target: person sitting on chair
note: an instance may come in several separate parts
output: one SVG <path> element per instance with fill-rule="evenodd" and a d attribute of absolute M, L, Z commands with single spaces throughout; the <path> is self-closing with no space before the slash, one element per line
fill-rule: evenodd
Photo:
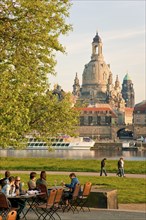
<path fill-rule="evenodd" d="M 5 171 L 5 177 L 0 180 L 0 183 L 2 189 L 3 187 L 3 186 L 7 184 L 8 182 L 9 184 L 10 171 L 6 170 L 8 171 Z"/>
<path fill-rule="evenodd" d="M 75 174 L 76 173 L 70 173 L 69 178 L 70 176 L 71 182 L 70 184 L 64 184 L 66 183 L 62 184 L 70 190 L 66 192 L 65 192 L 63 196 L 63 200 L 64 200 L 66 204 L 68 204 L 68 200 L 72 199 L 72 195 L 74 191 L 76 184 L 80 182 L 79 181 Z"/>
<path fill-rule="evenodd" d="M 31 172 L 30 175 L 30 179 L 27 184 L 28 184 L 28 189 L 31 190 L 36 190 L 36 172 Z"/>
<path fill-rule="evenodd" d="M 39 180 L 38 178 L 36 182 L 36 187 L 41 184 L 42 184 L 46 185 L 47 188 L 46 175 L 46 172 L 45 171 L 41 171 L 40 176 Z"/>

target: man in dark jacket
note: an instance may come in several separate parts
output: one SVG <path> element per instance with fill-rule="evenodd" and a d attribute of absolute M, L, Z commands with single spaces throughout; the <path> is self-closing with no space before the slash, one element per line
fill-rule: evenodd
<path fill-rule="evenodd" d="M 101 166 L 100 175 L 101 177 L 103 172 L 104 173 L 106 177 L 107 175 L 105 166 L 105 162 L 106 158 L 104 158 L 101 162 Z"/>

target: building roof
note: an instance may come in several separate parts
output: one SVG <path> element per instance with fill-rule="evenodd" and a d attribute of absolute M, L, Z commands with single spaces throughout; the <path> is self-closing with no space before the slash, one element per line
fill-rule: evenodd
<path fill-rule="evenodd" d="M 128 73 L 127 73 L 124 78 L 123 81 L 126 81 L 131 80 L 131 79 Z"/>
<path fill-rule="evenodd" d="M 146 100 L 143 100 L 143 101 L 135 105 L 134 110 L 134 112 L 140 111 L 140 113 L 146 113 Z"/>
<path fill-rule="evenodd" d="M 90 111 L 95 112 L 106 111 L 110 111 L 111 114 L 113 118 L 117 118 L 118 117 L 116 113 L 114 111 L 110 106 L 109 104 L 96 104 L 96 106 L 81 107 L 77 108 L 79 110 L 89 112 Z"/>

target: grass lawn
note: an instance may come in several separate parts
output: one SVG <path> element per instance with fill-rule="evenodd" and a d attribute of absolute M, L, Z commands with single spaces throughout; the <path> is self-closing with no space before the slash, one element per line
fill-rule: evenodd
<path fill-rule="evenodd" d="M 1 157 L 0 160 L 0 170 L 36 170 L 57 171 L 67 171 L 72 172 L 70 171 L 78 172 L 76 171 L 89 172 L 99 172 L 100 168 L 100 160 L 70 160 L 66 159 L 38 158 L 9 158 L 11 157 L 5 158 Z M 125 167 L 126 173 L 137 174 L 146 174 L 146 161 L 125 161 Z M 113 160 L 107 160 L 106 163 L 106 168 L 108 173 L 116 173 L 117 171 L 117 161 Z"/>
<path fill-rule="evenodd" d="M 20 176 L 26 190 L 27 188 L 27 182 L 29 179 L 29 174 L 23 174 L 19 171 L 23 170 L 32 171 L 38 170 L 39 171 L 43 170 L 50 171 L 62 171 L 75 172 L 79 171 L 86 172 L 98 172 L 99 174 L 100 168 L 100 160 L 76 160 L 41 158 L 5 158 L 1 157 L 0 160 L 0 170 L 10 170 L 13 176 L 13 170 L 17 170 L 19 172 L 14 176 L 18 175 Z M 82 185 L 87 181 L 91 181 L 93 185 L 98 188 L 111 189 L 117 189 L 118 193 L 118 199 L 119 203 L 146 203 L 146 183 L 145 178 L 125 178 L 113 177 L 102 177 L 88 176 L 88 173 L 87 176 L 78 176 L 79 180 Z M 146 174 L 146 161 L 125 161 L 125 169 L 126 173 L 141 174 Z M 65 175 L 47 175 L 48 186 L 53 186 L 56 180 L 59 186 L 62 180 L 67 183 L 71 183 L 69 177 Z M 108 173 L 115 173 L 116 175 L 117 169 L 117 161 L 111 160 L 106 160 L 106 168 Z M 39 178 L 39 172 L 36 177 Z M 0 175 L 0 178 L 4 176 Z"/>
<path fill-rule="evenodd" d="M 145 179 L 143 178 L 129 178 L 111 177 L 104 177 L 84 176 L 78 176 L 78 180 L 79 179 L 81 184 L 83 185 L 85 182 L 90 181 L 91 181 L 94 186 L 96 186 L 96 188 L 113 189 L 117 189 L 118 195 L 118 202 L 121 203 L 146 203 L 146 186 Z M 47 175 L 47 179 L 48 187 L 51 186 L 55 185 L 55 182 L 57 182 L 57 185 L 60 185 L 62 181 L 67 182 L 65 183 L 70 183 L 70 180 L 68 176 L 64 175 Z M 29 174 L 22 174 L 18 172 L 19 173 L 14 176 L 18 175 L 21 177 L 21 181 L 24 182 L 24 188 L 27 189 L 27 182 L 29 179 Z M 37 178 L 39 178 L 39 172 L 37 175 Z"/>

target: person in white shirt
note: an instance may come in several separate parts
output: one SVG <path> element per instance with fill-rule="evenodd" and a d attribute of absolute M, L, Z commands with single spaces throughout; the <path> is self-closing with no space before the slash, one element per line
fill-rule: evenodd
<path fill-rule="evenodd" d="M 11 177 L 10 175 L 9 180 L 3 187 L 1 191 L 2 192 L 7 196 L 13 195 L 15 192 L 15 179 L 12 175 Z"/>
<path fill-rule="evenodd" d="M 20 182 L 20 177 L 16 177 L 16 178 L 12 176 L 9 177 L 9 182 L 5 185 L 3 187 L 1 191 L 3 193 L 7 196 L 9 196 L 8 198 L 13 208 L 17 208 L 17 216 L 16 220 L 19 220 L 20 219 L 20 215 L 23 210 L 25 206 L 25 201 L 24 201 L 18 198 L 16 200 L 15 197 L 12 197 L 11 199 L 11 194 L 12 196 L 16 195 L 16 180 L 19 180 Z"/>
<path fill-rule="evenodd" d="M 118 170 L 117 175 L 121 177 L 125 177 L 124 170 L 124 159 L 121 157 L 118 162 Z"/>
<path fill-rule="evenodd" d="M 121 159 L 121 177 L 125 177 L 124 170 L 124 159 L 123 158 L 119 158 Z"/>
<path fill-rule="evenodd" d="M 0 183 L 2 189 L 3 187 L 3 186 L 7 184 L 8 182 L 9 184 L 10 171 L 6 170 L 8 171 L 5 171 L 5 177 L 0 180 Z"/>

